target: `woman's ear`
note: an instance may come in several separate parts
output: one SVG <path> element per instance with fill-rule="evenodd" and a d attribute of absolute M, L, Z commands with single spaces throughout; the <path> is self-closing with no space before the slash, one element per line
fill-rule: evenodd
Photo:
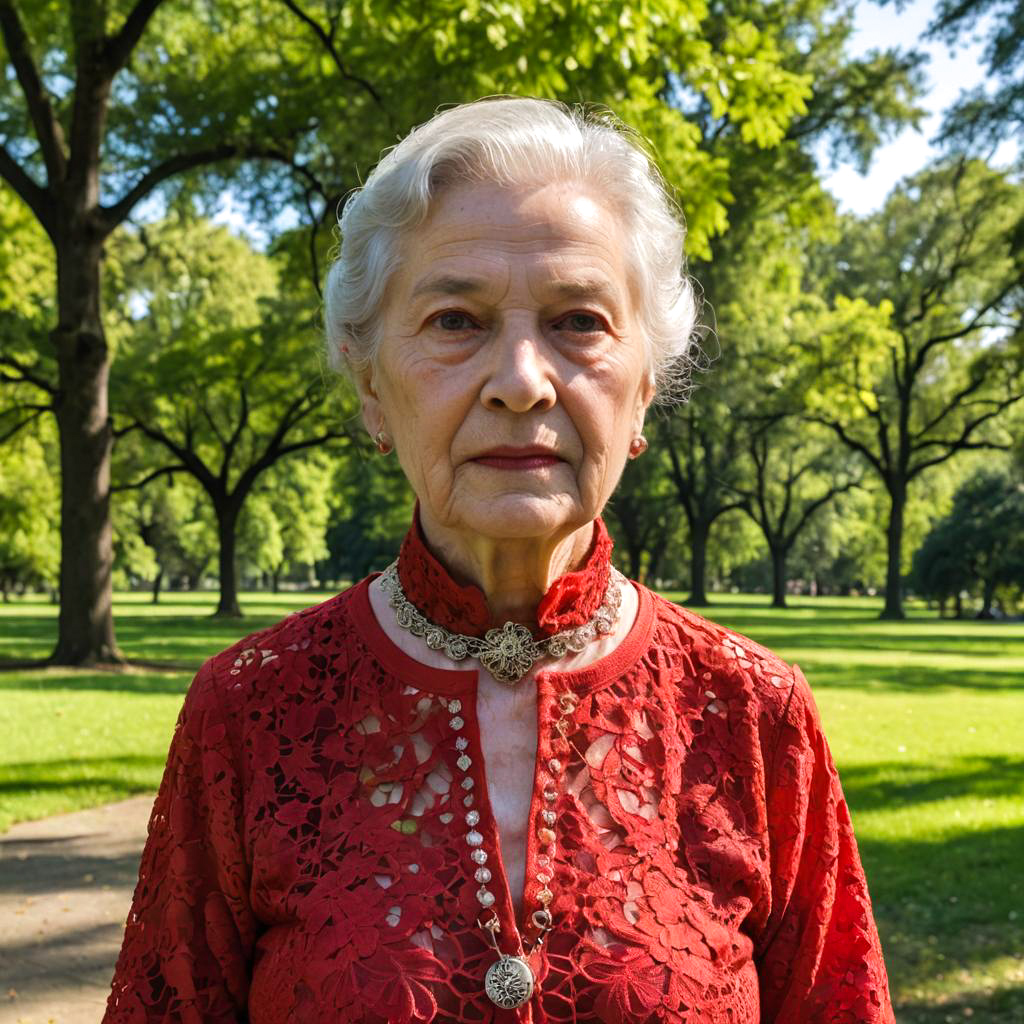
<path fill-rule="evenodd" d="M 637 399 L 637 404 L 634 412 L 633 429 L 633 437 L 642 434 L 647 410 L 655 396 L 656 388 L 653 370 L 646 374 Z"/>
<path fill-rule="evenodd" d="M 360 403 L 363 423 L 372 439 L 385 427 L 383 411 L 376 385 L 375 375 L 372 365 L 368 365 L 363 368 L 353 372 L 353 380 Z"/>

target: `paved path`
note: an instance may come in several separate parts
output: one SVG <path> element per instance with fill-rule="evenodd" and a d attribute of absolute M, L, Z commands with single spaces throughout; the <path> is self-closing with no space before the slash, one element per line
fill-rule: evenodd
<path fill-rule="evenodd" d="M 89 810 L 16 825 L 0 837 L 0 1024 L 100 1024 L 137 874 L 153 798 L 149 795 Z"/>

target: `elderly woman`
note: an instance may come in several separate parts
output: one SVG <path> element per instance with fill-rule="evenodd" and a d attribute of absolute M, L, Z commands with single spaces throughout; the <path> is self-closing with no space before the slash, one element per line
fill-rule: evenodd
<path fill-rule="evenodd" d="M 601 515 L 627 460 L 644 454 L 644 414 L 660 388 L 678 388 L 694 322 L 694 300 L 682 268 L 682 228 L 656 169 L 631 134 L 613 119 L 530 99 L 497 99 L 448 109 L 392 149 L 344 209 L 342 250 L 327 279 L 328 344 L 356 381 L 365 424 L 383 456 L 394 450 L 419 502 L 396 563 L 345 592 L 240 642 L 202 666 L 184 703 L 156 804 L 105 1022 L 411 1022 L 420 1021 L 887 1022 L 893 1020 L 877 935 L 845 802 L 804 676 L 766 649 L 661 598 L 617 573 Z"/>

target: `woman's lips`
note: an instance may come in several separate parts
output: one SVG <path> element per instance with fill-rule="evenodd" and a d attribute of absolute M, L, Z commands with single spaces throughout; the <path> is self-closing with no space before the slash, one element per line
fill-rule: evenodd
<path fill-rule="evenodd" d="M 472 459 L 475 463 L 497 469 L 526 471 L 551 467 L 562 461 L 555 453 L 548 449 L 533 447 L 526 448 L 498 447 Z"/>

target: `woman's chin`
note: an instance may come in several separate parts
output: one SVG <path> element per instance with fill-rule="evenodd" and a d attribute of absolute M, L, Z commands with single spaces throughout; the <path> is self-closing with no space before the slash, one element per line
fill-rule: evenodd
<path fill-rule="evenodd" d="M 563 493 L 542 495 L 525 492 L 505 492 L 466 500 L 461 506 L 456 506 L 461 527 L 476 534 L 501 539 L 514 540 L 549 536 L 578 528 L 595 518 L 596 514 L 588 516 L 577 498 Z"/>

